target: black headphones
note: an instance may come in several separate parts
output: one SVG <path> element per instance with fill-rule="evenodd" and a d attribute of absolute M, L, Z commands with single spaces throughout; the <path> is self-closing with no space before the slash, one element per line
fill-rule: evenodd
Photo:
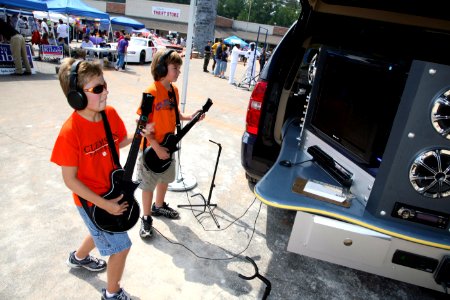
<path fill-rule="evenodd" d="M 79 66 L 82 61 L 81 60 L 77 60 L 72 64 L 71 68 L 69 81 L 70 85 L 70 89 L 68 94 L 67 96 L 68 102 L 71 107 L 76 110 L 82 110 L 86 108 L 88 103 L 87 97 L 83 90 L 78 88 L 78 79 L 77 81 L 78 74 L 78 70 Z"/>
<path fill-rule="evenodd" d="M 156 67 L 156 73 L 157 73 L 159 77 L 164 77 L 166 76 L 168 72 L 167 65 L 166 61 L 171 54 L 172 53 L 176 51 L 172 49 L 171 50 L 167 50 L 160 58 Z"/>

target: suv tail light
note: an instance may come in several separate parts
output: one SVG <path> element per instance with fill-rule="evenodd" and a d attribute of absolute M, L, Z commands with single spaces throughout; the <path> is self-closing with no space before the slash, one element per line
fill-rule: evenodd
<path fill-rule="evenodd" d="M 258 128 L 263 100 L 267 89 L 267 82 L 263 81 L 258 81 L 251 95 L 247 112 L 246 121 L 246 130 L 248 133 L 256 135 L 258 132 Z"/>

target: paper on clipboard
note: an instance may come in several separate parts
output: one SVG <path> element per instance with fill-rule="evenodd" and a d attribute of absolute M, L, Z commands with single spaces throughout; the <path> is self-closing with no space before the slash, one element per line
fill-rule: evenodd
<path fill-rule="evenodd" d="M 341 188 L 323 184 L 308 180 L 304 188 L 305 192 L 336 201 L 336 202 L 343 203 L 346 199 L 345 195 L 343 195 L 343 192 Z"/>

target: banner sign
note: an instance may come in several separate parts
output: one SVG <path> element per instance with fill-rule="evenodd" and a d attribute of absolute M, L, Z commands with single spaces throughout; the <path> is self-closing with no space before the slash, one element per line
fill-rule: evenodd
<path fill-rule="evenodd" d="M 44 60 L 54 60 L 63 59 L 63 46 L 47 45 L 41 45 L 41 59 Z"/>
<path fill-rule="evenodd" d="M 164 17 L 179 18 L 181 17 L 181 10 L 179 9 L 172 8 L 160 7 L 152 6 L 152 14 L 158 16 Z"/>
<path fill-rule="evenodd" d="M 15 67 L 14 62 L 9 44 L 0 44 L 0 75 L 8 75 L 15 72 Z M 34 66 L 31 51 L 31 46 L 32 45 L 26 44 L 26 49 L 27 57 L 31 67 L 33 75 L 35 73 L 34 68 Z M 23 67 L 24 71 L 25 71 L 24 65 Z"/>

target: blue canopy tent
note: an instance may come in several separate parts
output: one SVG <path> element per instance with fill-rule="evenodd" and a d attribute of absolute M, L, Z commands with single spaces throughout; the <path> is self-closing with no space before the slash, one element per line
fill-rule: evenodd
<path fill-rule="evenodd" d="M 245 41 L 238 37 L 233 35 L 223 40 L 225 44 L 230 45 L 240 44 L 241 47 L 245 47 L 248 46 L 248 42 L 247 44 Z"/>
<path fill-rule="evenodd" d="M 109 14 L 108 14 L 97 9 L 89 6 L 80 0 L 41 0 L 48 5 L 46 11 L 57 12 L 63 14 L 70 15 L 88 17 L 96 19 L 96 18 L 101 19 L 109 19 Z"/>
<path fill-rule="evenodd" d="M 124 26 L 131 27 L 134 29 L 141 29 L 145 28 L 145 25 L 133 19 L 126 17 L 120 16 L 118 17 L 113 17 L 110 19 L 111 23 L 112 24 Z"/>
<path fill-rule="evenodd" d="M 4 8 L 2 11 L 0 8 L 0 13 L 2 12 L 6 12 L 7 14 L 16 15 L 20 14 L 26 16 L 33 16 L 33 12 L 27 10 L 9 9 Z"/>
<path fill-rule="evenodd" d="M 0 0 L 0 7 L 5 7 L 9 8 L 22 9 L 31 11 L 38 10 L 43 11 L 47 11 L 47 4 L 44 2 L 36 0 Z"/>
<path fill-rule="evenodd" d="M 108 14 L 97 9 L 89 6 L 80 0 L 40 0 L 47 4 L 47 11 L 51 12 L 55 12 L 67 15 L 67 20 L 69 23 L 69 15 L 80 16 L 96 19 L 109 19 L 109 14 Z M 69 51 L 70 53 L 70 46 Z"/>

